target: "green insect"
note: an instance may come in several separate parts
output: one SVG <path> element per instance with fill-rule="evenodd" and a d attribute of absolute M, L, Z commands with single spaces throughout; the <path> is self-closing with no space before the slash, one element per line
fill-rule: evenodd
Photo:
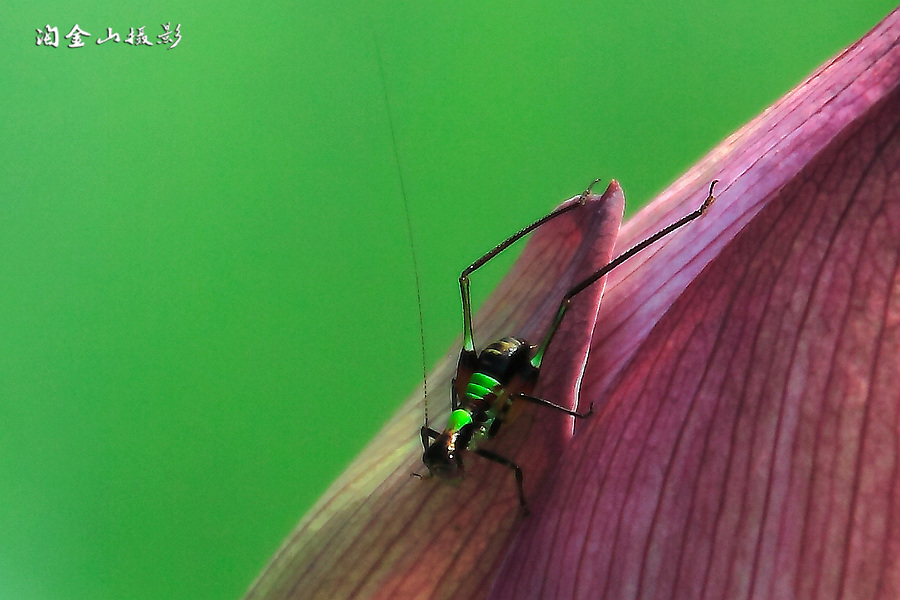
<path fill-rule="evenodd" d="M 586 413 L 579 413 L 532 394 L 539 377 L 542 361 L 565 315 L 572 298 L 598 281 L 615 268 L 642 250 L 704 214 L 716 199 L 712 192 L 718 180 L 711 181 L 708 195 L 699 208 L 632 247 L 577 284 L 564 295 L 551 326 L 539 346 L 515 337 L 505 337 L 485 347 L 480 354 L 475 350 L 469 287 L 469 276 L 519 239 L 551 220 L 584 204 L 599 180 L 593 181 L 582 194 L 507 238 L 465 269 L 459 277 L 464 321 L 463 342 L 456 373 L 451 385 L 451 411 L 446 428 L 441 433 L 429 427 L 427 413 L 420 434 L 424 450 L 422 461 L 432 476 L 446 480 L 457 480 L 464 475 L 464 456 L 467 451 L 507 467 L 514 472 L 521 506 L 527 511 L 522 469 L 512 460 L 481 447 L 481 443 L 497 435 L 513 403 L 520 400 L 537 404 L 579 418 L 586 418 L 592 414 L 592 406 Z M 407 202 L 378 39 L 373 26 L 372 31 L 399 179 L 405 209 L 417 289 L 418 275 Z M 420 324 L 422 316 L 420 299 L 419 306 Z"/>
<path fill-rule="evenodd" d="M 562 298 L 551 326 L 540 344 L 536 345 L 515 337 L 505 337 L 485 347 L 480 354 L 475 351 L 469 288 L 469 276 L 516 241 L 551 220 L 583 204 L 599 180 L 595 180 L 575 201 L 565 204 L 506 239 L 462 271 L 459 279 L 464 319 L 463 344 L 451 390 L 451 411 L 446 428 L 441 433 L 424 424 L 420 431 L 424 452 L 422 460 L 432 476 L 447 480 L 459 479 L 464 473 L 464 456 L 467 451 L 505 466 L 514 472 L 521 506 L 527 511 L 527 502 L 524 494 L 522 469 L 512 460 L 481 447 L 481 443 L 497 435 L 511 406 L 517 401 L 528 401 L 579 418 L 586 418 L 592 414 L 592 407 L 585 413 L 576 412 L 547 400 L 531 395 L 539 378 L 542 360 L 560 325 L 573 298 L 640 251 L 704 214 L 716 199 L 712 192 L 718 180 L 711 182 L 708 195 L 699 208 L 632 247 L 571 288 Z"/>

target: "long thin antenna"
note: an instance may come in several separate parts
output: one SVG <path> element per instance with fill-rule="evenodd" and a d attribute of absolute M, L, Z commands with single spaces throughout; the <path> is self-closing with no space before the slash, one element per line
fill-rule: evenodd
<path fill-rule="evenodd" d="M 423 382 L 424 426 L 429 427 L 427 392 L 427 366 L 425 354 L 425 345 L 424 322 L 418 264 L 410 212 L 400 160 L 385 77 L 382 57 L 375 27 L 371 25 L 378 62 L 379 71 L 390 129 L 393 150 L 400 186 L 406 220 L 407 231 L 410 245 L 410 253 L 413 265 L 420 330 Z"/>

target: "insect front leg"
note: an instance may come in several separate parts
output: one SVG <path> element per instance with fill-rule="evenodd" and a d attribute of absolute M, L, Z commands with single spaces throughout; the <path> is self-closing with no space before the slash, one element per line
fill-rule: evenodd
<path fill-rule="evenodd" d="M 482 448 L 478 448 L 473 451 L 482 457 L 507 467 L 513 470 L 515 475 L 520 503 L 526 515 L 530 512 L 524 495 L 523 482 L 523 471 L 517 464 L 506 458 L 498 454 Z"/>

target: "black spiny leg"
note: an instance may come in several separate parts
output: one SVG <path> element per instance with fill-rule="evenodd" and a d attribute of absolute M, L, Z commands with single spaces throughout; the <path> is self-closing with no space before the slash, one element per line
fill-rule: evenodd
<path fill-rule="evenodd" d="M 537 220 L 506 239 L 462 271 L 459 280 L 464 320 L 463 343 L 463 354 L 469 354 L 469 359 L 474 360 L 475 354 L 469 285 L 469 275 L 521 238 L 548 221 L 577 207 L 584 205 L 593 188 L 601 179 L 595 179 L 582 194 L 578 197 L 577 201 L 561 206 L 542 218 Z"/>
<path fill-rule="evenodd" d="M 523 473 L 521 468 L 516 464 L 510 460 L 496 453 L 480 448 L 478 448 L 473 451 L 480 456 L 487 459 L 498 463 L 514 470 L 519 496 L 520 504 L 526 515 L 530 512 L 524 495 L 523 484 Z"/>
<path fill-rule="evenodd" d="M 604 276 L 639 252 L 675 231 L 691 221 L 705 214 L 716 199 L 713 192 L 718 180 L 713 180 L 710 185 L 708 196 L 698 209 L 650 236 L 624 252 L 567 292 L 560 303 L 555 319 L 542 343 L 538 346 L 531 360 L 532 367 L 540 368 L 544 355 L 559 327 L 568 309 L 572 298 L 598 281 Z"/>
<path fill-rule="evenodd" d="M 587 418 L 593 414 L 593 403 L 590 404 L 589 410 L 585 413 L 579 413 L 562 406 L 541 398 L 519 393 L 513 399 L 522 399 L 536 404 L 554 409 L 575 417 L 578 418 Z"/>

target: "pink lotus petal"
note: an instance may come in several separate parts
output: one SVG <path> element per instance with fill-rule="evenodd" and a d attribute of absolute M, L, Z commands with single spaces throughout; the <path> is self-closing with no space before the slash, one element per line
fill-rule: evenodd
<path fill-rule="evenodd" d="M 617 252 L 697 207 L 711 179 L 720 178 L 719 199 L 708 215 L 613 272 L 595 328 L 593 324 L 601 285 L 578 297 L 547 357 L 538 394 L 564 404 L 595 402 L 600 412 L 571 432 L 571 419 L 530 410 L 505 429 L 494 447 L 523 466 L 532 515 L 522 519 L 511 474 L 501 467 L 470 456 L 465 481 L 458 487 L 408 477 L 420 468 L 419 407 L 412 399 L 300 524 L 248 593 L 248 598 L 732 598 L 895 598 L 900 594 L 900 486 L 898 482 L 898 405 L 900 394 L 900 135 L 900 12 L 895 14 L 719 147 L 620 232 Z M 605 260 L 621 215 L 622 192 L 614 182 L 604 196 L 537 231 L 519 262 L 475 321 L 479 344 L 513 332 L 538 340 L 565 289 Z M 447 391 L 455 361 L 445 361 L 428 380 L 437 398 Z"/>
<path fill-rule="evenodd" d="M 900 13 L 894 12 L 873 31 L 720 146 L 622 230 L 620 250 L 693 206 L 709 179 L 720 178 L 719 199 L 703 221 L 611 274 L 582 389 L 582 399 L 603 403 L 603 412 L 580 428 L 509 552 L 490 598 L 897 598 L 900 594 L 900 496 L 898 485 L 898 403 L 900 399 L 900 180 Z"/>

